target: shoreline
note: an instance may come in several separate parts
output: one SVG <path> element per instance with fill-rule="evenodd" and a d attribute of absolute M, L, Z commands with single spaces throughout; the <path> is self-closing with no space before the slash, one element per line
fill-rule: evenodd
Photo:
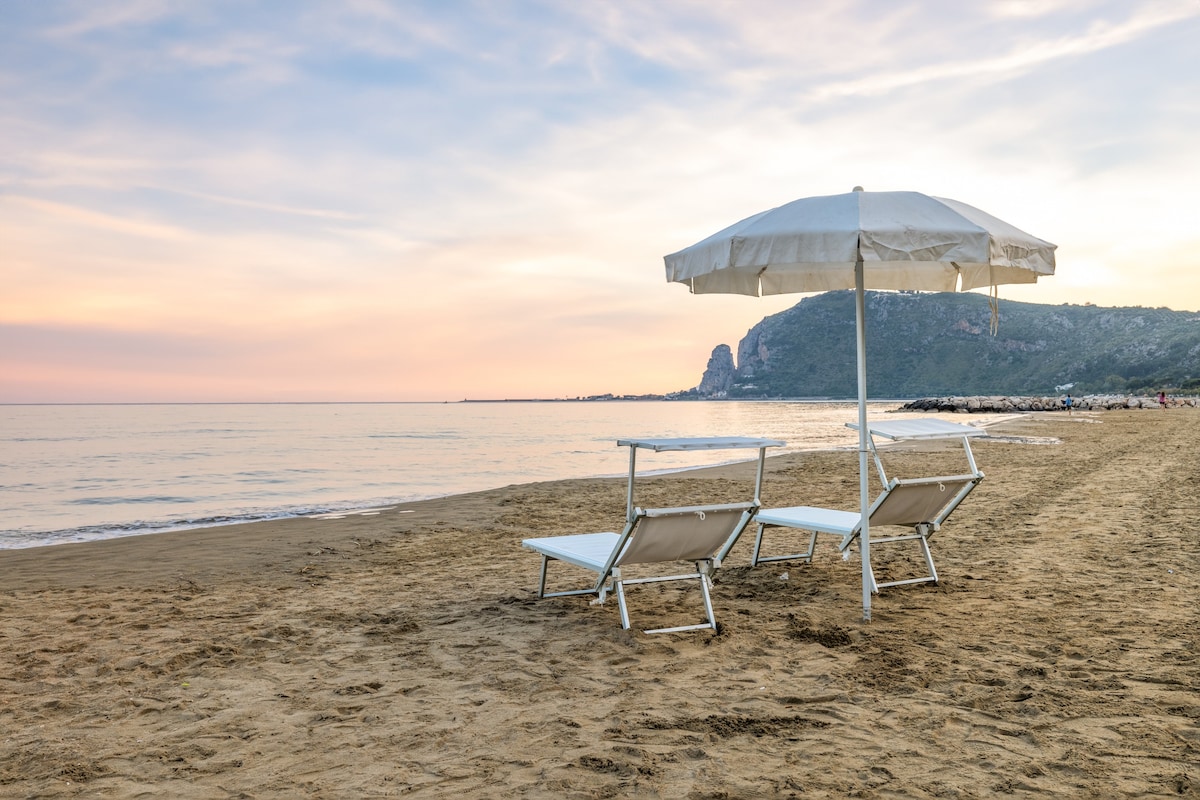
<path fill-rule="evenodd" d="M 365 508 L 321 514 L 300 515 L 27 547 L 0 549 L 0 591 L 37 588 L 36 578 L 19 581 L 13 575 L 43 561 L 54 562 L 38 575 L 58 586 L 86 586 L 90 582 L 137 576 L 158 581 L 184 572 L 174 565 L 174 553 L 209 553 L 215 549 L 236 549 L 248 540 L 257 544 L 252 553 L 267 568 L 295 561 L 301 548 L 308 544 L 319 548 L 337 546 L 358 547 L 358 538 L 378 522 L 396 517 L 413 526 L 428 524 L 440 517 L 457 516 L 463 509 L 492 505 L 510 493 L 567 489 L 574 485 L 604 488 L 621 502 L 613 511 L 623 519 L 627 473 L 623 474 L 531 482 L 390 504 L 383 510 Z M 749 481 L 756 467 L 755 457 L 742 460 L 659 471 L 638 469 L 638 485 L 686 480 Z M 858 453 L 855 446 L 790 451 L 767 457 L 764 481 L 764 503 L 768 495 L 773 471 L 786 474 L 806 459 Z M 925 442 L 880 442 L 880 452 L 956 450 L 962 446 L 956 440 Z M 236 574 L 241 564 L 226 564 L 228 556 L 213 551 L 213 558 L 192 560 L 187 569 L 210 577 L 229 565 Z M 1022 414 L 997 420 L 996 427 L 1016 426 L 1038 415 Z M 1009 442 L 1017 440 L 1004 435 L 971 440 L 974 448 L 982 441 Z M 87 566 L 94 557 L 104 562 L 104 568 Z M 853 462 L 853 477 L 857 486 L 857 461 Z M 339 528 L 328 523 L 345 522 Z"/>
<path fill-rule="evenodd" d="M 624 478 L 564 480 L 516 485 L 336 519 L 292 519 L 0 553 L 0 786 L 14 796 L 372 796 L 572 798 L 626 796 L 870 796 L 943 797 L 1199 796 L 1194 599 L 1200 589 L 1200 549 L 1191 522 L 1199 429 L 1194 413 L 1113 412 L 1096 416 L 1034 415 L 1004 424 L 1002 436 L 971 441 L 985 479 L 931 542 L 941 582 L 888 588 L 874 598 L 872 622 L 861 621 L 861 573 L 823 538 L 812 563 L 747 564 L 753 536 L 743 536 L 719 572 L 711 597 L 721 630 L 652 635 L 621 629 L 615 600 L 597 606 L 580 597 L 536 598 L 539 559 L 519 545 L 522 538 L 609 529 L 625 515 Z M 770 459 L 762 493 L 765 505 L 853 506 L 857 498 L 856 451 L 790 453 Z M 638 503 L 662 505 L 733 499 L 752 488 L 754 465 L 744 463 L 649 478 L 638 486 Z M 655 584 L 630 590 L 630 613 L 639 628 L 689 621 L 699 600 L 692 591 Z M 907 447 L 884 454 L 890 475 L 942 474 L 950 448 Z M 877 575 L 905 568 L 904 555 L 873 548 Z M 1021 438 L 1060 439 L 1061 447 L 1016 447 Z"/>
<path fill-rule="evenodd" d="M 0 543 L 0 552 L 60 546 L 195 531 L 234 526 L 334 515 L 349 516 L 382 506 L 390 508 L 420 502 L 450 498 L 465 493 L 453 492 L 401 499 L 382 498 L 357 504 L 351 501 L 330 504 L 328 508 L 316 508 L 303 504 L 292 506 L 303 510 L 273 509 L 243 517 L 214 516 L 209 520 L 139 521 L 110 525 L 91 525 L 46 531 L 13 531 L 8 534 L 15 537 L 40 539 L 35 543 Z M 639 476 L 652 477 L 721 467 L 755 460 L 749 457 L 740 457 L 703 465 L 639 469 Z M 1029 412 L 1011 413 L 976 414 L 962 422 L 985 429 L 1019 419 Z M 786 447 L 779 453 L 768 452 L 768 460 L 789 454 L 855 449 L 855 444 L 806 447 Z M 559 480 L 625 479 L 627 472 L 615 472 L 564 478 Z M 891 414 L 907 414 L 902 407 L 881 413 Z M 880 441 L 879 447 L 896 447 L 897 443 Z M 490 491 L 502 487 L 488 487 L 477 492 Z"/>

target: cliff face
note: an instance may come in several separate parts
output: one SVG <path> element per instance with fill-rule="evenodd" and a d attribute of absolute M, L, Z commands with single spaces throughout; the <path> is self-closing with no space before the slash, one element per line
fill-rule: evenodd
<path fill-rule="evenodd" d="M 745 337 L 739 342 L 737 363 L 740 365 L 737 377 L 743 380 L 753 380 L 757 371 L 765 369 L 770 357 L 770 351 L 764 338 L 765 321 L 751 328 Z"/>
<path fill-rule="evenodd" d="M 728 345 L 722 344 L 714 348 L 700 383 L 696 391 L 706 397 L 725 397 L 732 384 L 735 376 L 735 365 L 731 349 Z"/>
<path fill-rule="evenodd" d="M 998 336 L 990 336 L 990 310 L 986 296 L 970 293 L 867 292 L 866 305 L 868 387 L 872 397 L 910 397 L 950 394 L 1022 394 L 1050 392 L 1058 385 L 1074 383 L 1076 393 L 1200 388 L 1200 313 L 1134 307 L 1052 306 L 1000 300 Z M 853 291 L 817 294 L 755 325 L 738 344 L 736 365 L 727 346 L 718 346 L 695 393 L 706 397 L 855 397 L 855 319 Z"/>

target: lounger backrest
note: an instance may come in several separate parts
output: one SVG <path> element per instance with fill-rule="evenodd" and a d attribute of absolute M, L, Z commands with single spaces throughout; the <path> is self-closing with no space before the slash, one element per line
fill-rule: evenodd
<path fill-rule="evenodd" d="M 753 503 L 665 509 L 653 509 L 641 511 L 638 523 L 616 564 L 653 563 L 676 561 L 693 561 L 711 558 L 756 508 Z"/>
<path fill-rule="evenodd" d="M 939 525 L 960 502 L 979 480 L 975 475 L 925 479 L 908 481 L 894 480 L 886 493 L 880 498 L 870 516 L 871 526 L 892 525 L 913 526 L 924 523 Z"/>

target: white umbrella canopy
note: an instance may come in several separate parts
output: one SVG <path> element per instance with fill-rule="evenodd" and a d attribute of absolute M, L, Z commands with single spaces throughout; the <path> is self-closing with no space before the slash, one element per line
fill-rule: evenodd
<path fill-rule="evenodd" d="M 955 291 L 1014 283 L 1031 283 L 1054 272 L 1054 246 L 964 203 L 913 192 L 869 192 L 858 190 L 846 194 L 806 198 L 749 217 L 685 249 L 665 257 L 668 281 L 688 284 L 694 293 L 732 293 L 758 296 L 800 292 L 818 292 L 855 287 L 854 266 L 859 259 L 864 263 L 864 288 L 930 291 Z"/>
<path fill-rule="evenodd" d="M 801 199 L 744 219 L 683 250 L 664 257 L 667 281 L 687 284 L 693 293 L 728 293 L 756 296 L 856 288 L 860 501 L 864 525 L 859 537 L 862 559 L 864 620 L 870 620 L 869 552 L 867 446 L 864 290 L 869 289 L 955 291 L 1017 283 L 1032 283 L 1055 272 L 1054 246 L 968 204 L 913 192 L 867 192 L 857 187 L 850 193 Z"/>

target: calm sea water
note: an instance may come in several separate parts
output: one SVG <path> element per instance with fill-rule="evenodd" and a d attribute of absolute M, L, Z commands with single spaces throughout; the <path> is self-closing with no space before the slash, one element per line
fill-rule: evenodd
<path fill-rule="evenodd" d="M 777 438 L 788 442 L 788 450 L 855 446 L 857 434 L 844 426 L 857 418 L 854 403 L 762 402 L 616 402 L 325 404 L 85 405 L 0 406 L 0 550 L 266 519 L 350 510 L 542 480 L 626 474 L 628 451 L 615 445 L 618 438 L 739 435 Z M 676 469 L 755 457 L 754 450 L 639 455 L 639 471 Z M 872 403 L 871 415 L 896 408 L 898 404 Z"/>

